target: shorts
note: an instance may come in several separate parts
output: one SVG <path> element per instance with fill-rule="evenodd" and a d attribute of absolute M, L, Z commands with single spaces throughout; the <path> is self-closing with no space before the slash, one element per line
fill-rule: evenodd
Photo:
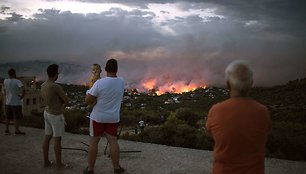
<path fill-rule="evenodd" d="M 22 110 L 22 106 L 20 105 L 5 105 L 6 118 L 9 120 L 17 119 L 21 119 L 23 117 Z"/>
<path fill-rule="evenodd" d="M 98 137 L 102 137 L 105 133 L 112 136 L 117 136 L 117 133 L 118 123 L 100 123 L 93 120 L 90 120 L 90 136 Z"/>
<path fill-rule="evenodd" d="M 61 137 L 65 131 L 65 122 L 64 115 L 62 114 L 58 115 L 54 115 L 49 113 L 45 111 L 44 112 L 45 130 L 45 135 L 53 135 L 53 137 Z"/>

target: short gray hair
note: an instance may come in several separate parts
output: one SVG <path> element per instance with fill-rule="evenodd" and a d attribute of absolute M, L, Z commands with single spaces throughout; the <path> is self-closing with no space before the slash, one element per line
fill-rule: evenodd
<path fill-rule="evenodd" d="M 240 91 L 245 91 L 251 88 L 253 80 L 253 73 L 250 67 L 246 61 L 242 60 L 235 60 L 228 65 L 225 71 L 225 75 L 226 79 L 231 86 L 233 88 Z"/>

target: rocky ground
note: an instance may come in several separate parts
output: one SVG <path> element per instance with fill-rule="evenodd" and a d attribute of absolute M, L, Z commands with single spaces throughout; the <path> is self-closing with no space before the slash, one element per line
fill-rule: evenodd
<path fill-rule="evenodd" d="M 121 151 L 121 164 L 126 170 L 125 174 L 207 174 L 211 173 L 212 152 L 208 151 L 166 146 L 153 144 L 119 140 Z M 64 170 L 57 170 L 54 168 L 43 168 L 42 151 L 42 143 L 44 130 L 25 127 L 20 128 L 27 133 L 25 136 L 4 135 L 2 132 L 0 135 L 0 174 L 20 174 L 24 173 L 33 174 L 50 174 L 57 173 L 74 174 L 81 173 L 86 166 L 87 152 L 80 150 L 72 150 L 64 149 L 62 152 L 64 161 L 70 164 L 73 168 Z M 266 158 L 266 174 L 306 174 L 306 163 L 302 162 L 282 160 Z M 100 147 L 95 170 L 95 174 L 108 174 L 113 173 L 111 162 L 107 155 L 103 154 L 106 143 L 104 138 L 100 143 Z M 89 137 L 85 135 L 79 135 L 67 133 L 63 136 L 62 144 L 64 148 L 78 148 L 87 150 L 87 146 L 82 143 L 87 143 Z M 50 158 L 54 160 L 53 150 L 53 146 L 50 147 Z M 4 132 L 4 125 L 0 124 L 1 128 L 0 131 Z M 13 127 L 11 127 L 11 132 L 13 131 Z"/>

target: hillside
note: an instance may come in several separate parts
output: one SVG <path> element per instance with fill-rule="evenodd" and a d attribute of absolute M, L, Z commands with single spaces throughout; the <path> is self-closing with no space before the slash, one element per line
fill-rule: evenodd
<path fill-rule="evenodd" d="M 251 96 L 267 106 L 268 106 L 271 116 L 273 123 L 273 127 L 272 131 L 269 136 L 269 140 L 267 145 L 268 151 L 270 156 L 287 159 L 302 160 L 306 160 L 306 148 L 305 150 L 306 137 L 306 78 L 291 81 L 284 85 L 267 88 L 254 88 L 251 93 Z"/>
<path fill-rule="evenodd" d="M 149 95 L 145 93 L 140 93 L 135 90 L 126 90 L 122 106 L 121 119 L 121 124 L 133 129 L 140 119 L 144 120 L 149 124 L 151 128 L 146 130 L 143 134 L 135 137 L 134 135 L 124 136 L 124 138 L 140 141 L 177 146 L 202 149 L 207 149 L 211 150 L 213 142 L 202 133 L 203 131 L 198 132 L 196 128 L 192 125 L 178 125 L 178 123 L 161 126 L 160 117 L 164 116 L 166 120 L 170 115 L 175 115 L 180 112 L 191 118 L 194 117 L 195 121 L 199 120 L 200 125 L 205 120 L 209 108 L 214 104 L 228 98 L 228 90 L 216 87 L 211 87 L 207 88 L 200 88 L 194 91 L 180 94 L 174 94 L 168 93 L 158 96 Z M 284 159 L 297 160 L 306 160 L 306 149 L 303 147 L 306 142 L 306 78 L 291 81 L 286 84 L 272 87 L 254 87 L 250 92 L 250 96 L 267 106 L 269 110 L 273 124 L 273 128 L 268 138 L 267 149 L 267 156 Z M 69 91 L 76 91 L 76 87 L 67 85 L 64 88 Z M 79 89 L 86 91 L 81 86 Z M 188 133 L 195 136 L 187 136 Z M 177 130 L 180 126 L 180 131 Z"/>

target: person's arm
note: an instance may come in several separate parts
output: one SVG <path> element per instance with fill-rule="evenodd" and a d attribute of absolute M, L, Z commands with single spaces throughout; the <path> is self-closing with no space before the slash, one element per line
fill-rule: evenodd
<path fill-rule="evenodd" d="M 22 87 L 19 87 L 20 93 L 18 96 L 21 98 L 19 99 L 23 99 L 25 95 L 25 90 L 24 86 L 20 86 Z"/>
<path fill-rule="evenodd" d="M 25 94 L 25 90 L 24 86 L 20 80 L 17 80 L 17 84 L 19 89 L 19 94 L 18 95 L 20 99 L 20 100 L 24 98 Z"/>
<path fill-rule="evenodd" d="M 96 83 L 94 83 L 92 87 L 88 90 L 86 92 L 85 100 L 85 104 L 90 106 L 92 107 L 97 103 L 98 87 Z"/>
<path fill-rule="evenodd" d="M 96 97 L 88 93 L 87 92 L 85 99 L 85 103 L 90 106 L 91 106 L 95 105 L 97 101 L 96 102 Z"/>
<path fill-rule="evenodd" d="M 45 108 L 46 107 L 46 103 L 44 94 L 42 89 L 41 88 L 40 95 L 40 96 L 42 100 L 41 108 Z"/>
<path fill-rule="evenodd" d="M 63 103 L 63 104 L 67 106 L 69 101 L 68 97 L 62 88 L 60 87 L 58 91 L 58 94 L 61 99 Z"/>

